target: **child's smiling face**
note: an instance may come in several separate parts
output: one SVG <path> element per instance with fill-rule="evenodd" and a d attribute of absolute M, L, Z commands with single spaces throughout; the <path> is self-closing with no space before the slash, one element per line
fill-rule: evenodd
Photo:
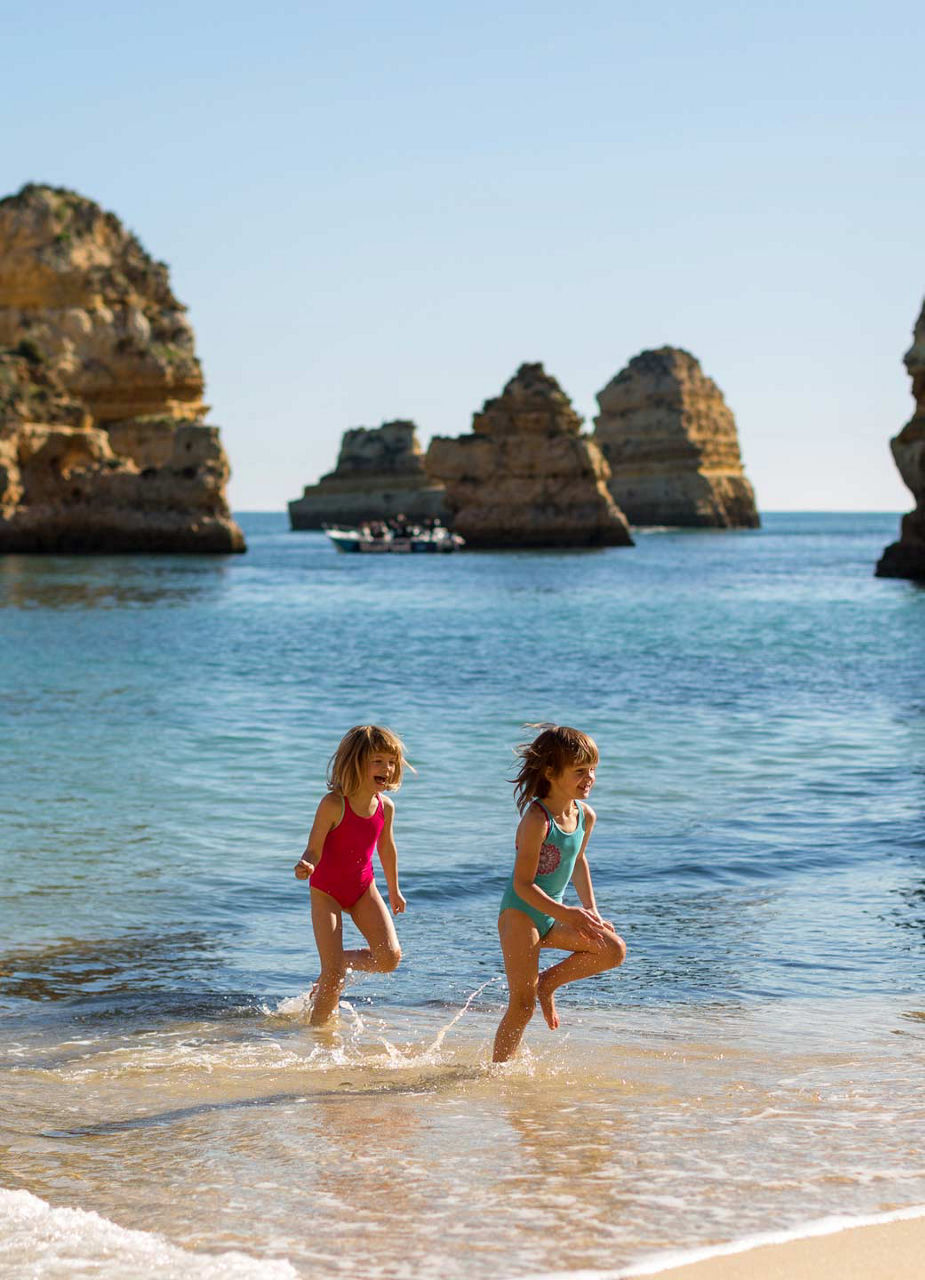
<path fill-rule="evenodd" d="M 387 789 L 394 777 L 397 763 L 394 757 L 380 752 L 371 755 L 367 760 L 366 773 L 366 780 L 375 792 Z"/>
<path fill-rule="evenodd" d="M 587 799 L 594 785 L 597 763 L 571 766 L 565 768 L 560 774 L 547 774 L 552 785 L 566 793 L 570 799 Z"/>

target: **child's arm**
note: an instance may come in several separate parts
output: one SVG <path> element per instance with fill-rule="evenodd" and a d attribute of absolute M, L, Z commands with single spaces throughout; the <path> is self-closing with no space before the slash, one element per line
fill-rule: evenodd
<path fill-rule="evenodd" d="M 383 795 L 384 823 L 379 839 L 377 848 L 387 885 L 390 906 L 395 915 L 405 911 L 406 901 L 400 891 L 398 883 L 398 856 L 393 834 L 394 803 Z"/>
<path fill-rule="evenodd" d="M 568 925 L 589 936 L 596 937 L 601 934 L 601 923 L 595 912 L 584 905 L 580 907 L 570 907 L 553 899 L 534 882 L 538 870 L 540 849 L 548 830 L 547 820 L 542 810 L 534 805 L 523 815 L 517 831 L 517 850 L 513 878 L 513 887 L 518 896 L 529 905 L 560 922 Z"/>
<path fill-rule="evenodd" d="M 343 802 L 341 797 L 329 792 L 322 799 L 318 806 L 305 850 L 294 869 L 296 878 L 300 880 L 307 879 L 314 871 L 321 854 L 325 839 L 332 828 L 339 824 L 343 814 Z"/>

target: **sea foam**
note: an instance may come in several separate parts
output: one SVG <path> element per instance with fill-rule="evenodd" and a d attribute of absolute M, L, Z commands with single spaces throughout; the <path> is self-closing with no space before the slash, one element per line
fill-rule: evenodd
<path fill-rule="evenodd" d="M 173 1245 L 159 1235 L 124 1228 L 93 1212 L 75 1208 L 55 1208 L 26 1190 L 0 1190 L 0 1272 L 7 1276 L 27 1276 L 32 1280 L 73 1280 L 82 1275 L 91 1275 L 97 1280 L 146 1280 L 154 1274 L 161 1280 L 293 1280 L 298 1274 L 287 1260 L 260 1260 L 241 1253 L 201 1254 Z"/>

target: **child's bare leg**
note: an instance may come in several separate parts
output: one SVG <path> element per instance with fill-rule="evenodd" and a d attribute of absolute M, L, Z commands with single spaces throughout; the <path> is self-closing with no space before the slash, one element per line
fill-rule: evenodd
<path fill-rule="evenodd" d="M 516 1052 L 536 1005 L 540 941 L 538 931 L 530 918 L 517 909 L 510 908 L 501 913 L 499 920 L 499 933 L 509 989 L 508 1007 L 496 1032 L 493 1050 L 493 1062 L 505 1062 Z"/>
<path fill-rule="evenodd" d="M 354 922 L 369 944 L 367 948 L 347 950 L 343 954 L 346 967 L 365 972 L 392 972 L 401 961 L 401 951 L 394 925 L 388 908 L 374 883 L 350 910 Z"/>
<path fill-rule="evenodd" d="M 310 1025 L 317 1026 L 327 1022 L 336 1010 L 343 986 L 346 967 L 343 948 L 343 927 L 341 910 L 337 901 L 325 892 L 311 888 L 312 923 L 321 965 L 321 973 L 313 988 L 313 999 Z"/>
<path fill-rule="evenodd" d="M 626 946 L 622 939 L 608 928 L 602 941 L 590 940 L 569 926 L 557 922 L 541 942 L 544 947 L 555 947 L 571 950 L 571 954 L 539 975 L 537 994 L 545 1019 L 551 1029 L 558 1029 L 559 1021 L 554 996 L 555 991 L 563 985 L 619 966 L 626 957 Z"/>

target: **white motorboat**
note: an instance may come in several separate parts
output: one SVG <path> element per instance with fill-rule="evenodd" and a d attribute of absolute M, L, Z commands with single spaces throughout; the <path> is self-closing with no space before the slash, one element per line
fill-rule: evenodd
<path fill-rule="evenodd" d="M 355 528 L 330 526 L 324 525 L 324 532 L 339 551 L 350 553 L 383 554 L 388 553 L 409 554 L 446 553 L 455 551 L 464 546 L 464 539 L 441 525 L 431 528 L 412 526 L 396 530 L 384 525 L 366 525 Z"/>

